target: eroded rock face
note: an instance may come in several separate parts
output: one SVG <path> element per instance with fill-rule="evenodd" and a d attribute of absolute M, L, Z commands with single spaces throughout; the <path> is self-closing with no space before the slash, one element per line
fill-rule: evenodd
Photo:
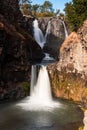
<path fill-rule="evenodd" d="M 45 35 L 48 23 L 51 18 L 49 17 L 43 17 L 45 18 L 40 18 L 38 19 L 39 23 L 39 27 L 40 27 L 44 35 Z"/>
<path fill-rule="evenodd" d="M 24 66 L 29 64 L 31 60 L 32 61 L 35 61 L 40 60 L 43 56 L 42 50 L 41 49 L 38 45 L 28 33 L 17 25 L 8 24 L 4 18 L 3 17 L 0 21 L 1 28 L 0 29 L 0 55 L 1 65 L 3 68 L 2 70 L 1 68 L 2 72 L 4 68 L 4 72 L 5 74 L 6 70 L 5 72 L 5 68 L 7 70 L 13 71 L 17 71 L 16 72 L 22 69 L 26 70 L 27 71 L 25 67 L 23 69 L 23 64 Z M 8 72 L 10 76 L 10 73 L 11 72 L 7 71 L 7 74 Z M 6 66 L 10 66 L 11 67 L 6 67 Z M 7 75 L 6 73 L 5 75 Z M 6 76 L 5 77 L 6 79 Z"/>
<path fill-rule="evenodd" d="M 73 71 L 77 70 L 77 71 L 82 73 L 83 71 L 86 75 L 87 73 L 87 48 L 86 50 L 87 46 L 87 20 L 86 20 L 83 25 L 84 26 L 80 28 L 77 33 L 74 32 L 70 34 L 68 38 L 65 41 L 62 46 L 60 50 L 60 56 L 59 67 L 67 67 L 70 72 L 70 66 L 72 66 Z"/>
<path fill-rule="evenodd" d="M 56 18 L 57 17 L 52 17 L 54 18 L 45 18 L 39 19 L 39 23 L 40 27 L 44 34 L 46 39 L 46 43 L 44 49 L 44 51 L 48 52 L 50 54 L 55 58 L 58 59 L 59 52 L 58 54 L 61 45 L 63 42 L 65 38 L 65 35 L 64 28 L 63 24 L 61 20 Z"/>
<path fill-rule="evenodd" d="M 49 67 L 49 72 L 51 80 L 51 82 L 53 89 L 54 95 L 58 97 L 61 97 L 74 100 L 75 101 L 79 101 L 85 104 L 86 108 L 87 106 L 87 52 L 86 48 L 87 42 L 87 20 L 86 20 L 81 28 L 77 32 L 72 32 L 67 38 L 62 45 L 60 51 L 60 58 L 59 62 L 56 63 L 50 66 Z"/>
<path fill-rule="evenodd" d="M 4 0 L 6 1 L 1 0 L 0 3 L 0 98 L 2 99 L 4 98 L 3 94 L 7 94 L 8 96 L 9 97 L 10 90 L 14 91 L 18 92 L 19 91 L 18 83 L 22 84 L 23 81 L 30 83 L 30 77 L 31 65 L 33 61 L 41 61 L 44 55 L 43 56 L 43 52 L 39 46 L 32 37 L 29 32 L 30 32 L 29 28 L 27 28 L 24 26 L 23 19 L 22 15 L 19 9 L 18 2 L 18 0 Z M 20 92 L 21 94 L 21 90 L 25 90 L 21 87 Z M 12 85 L 15 86 L 13 89 Z M 11 84 L 8 83 L 12 82 L 11 83 Z M 9 90 L 9 94 L 8 91 L 8 89 Z M 25 91 L 24 94 L 25 96 Z M 22 86 L 24 85 L 20 85 Z M 12 88 L 10 89 L 8 88 Z M 16 91 L 17 89 L 18 91 Z M 16 92 L 12 92 L 14 93 Z"/>
<path fill-rule="evenodd" d="M 5 18 L 6 19 L 7 19 L 9 23 L 17 22 L 16 23 L 22 18 L 22 15 L 19 9 L 18 0 L 1 0 L 0 3 L 0 14 L 2 14 Z"/>

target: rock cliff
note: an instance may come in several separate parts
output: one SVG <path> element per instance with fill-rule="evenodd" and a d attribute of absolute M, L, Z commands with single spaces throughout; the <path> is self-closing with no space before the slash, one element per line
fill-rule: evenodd
<path fill-rule="evenodd" d="M 80 101 L 85 103 L 86 107 L 87 101 L 87 19 L 83 24 L 83 26 L 76 32 L 72 32 L 66 39 L 62 45 L 60 49 L 60 57 L 59 62 L 56 63 L 50 66 L 49 73 L 51 78 L 52 84 L 53 89 L 56 96 L 63 97 L 68 99 L 72 99 L 76 101 Z"/>
<path fill-rule="evenodd" d="M 38 44 L 37 44 L 29 33 L 30 31 L 28 27 L 24 25 L 27 25 L 26 21 L 24 21 L 24 18 L 21 13 L 19 9 L 18 0 L 1 0 L 0 3 L 0 98 L 3 99 L 4 97 L 9 98 L 11 95 L 8 94 L 8 89 L 11 94 L 12 94 L 11 91 L 12 90 L 14 94 L 16 90 L 16 94 L 17 94 L 18 91 L 17 90 L 26 89 L 26 87 L 23 88 L 23 82 L 28 82 L 29 84 L 30 76 L 30 67 L 32 62 L 35 61 L 40 61 L 43 57 L 44 56 L 42 51 Z M 28 25 L 30 22 L 30 18 L 28 21 Z M 8 96 L 6 97 L 5 95 L 7 94 Z M 20 87 L 16 87 L 18 86 L 22 86 Z M 18 95 L 14 96 L 15 97 Z M 24 86 L 26 86 L 25 84 Z M 19 84 L 20 82 L 20 85 Z"/>
<path fill-rule="evenodd" d="M 22 15 L 19 9 L 19 7 L 18 0 L 3 0 L 5 1 L 1 0 L 0 3 L 0 14 L 2 14 L 5 18 L 5 20 L 6 18 L 9 23 L 13 23 L 16 22 L 17 23 L 21 18 L 22 20 Z"/>
<path fill-rule="evenodd" d="M 87 20 L 86 20 L 83 25 L 77 32 L 78 33 L 72 32 L 69 36 L 65 41 L 62 46 L 60 50 L 60 60 L 59 65 L 60 63 L 59 68 L 60 66 L 63 67 L 67 67 L 68 71 L 69 70 L 71 65 L 74 72 L 76 70 L 79 72 L 87 74 Z"/>
<path fill-rule="evenodd" d="M 58 50 L 59 50 L 61 45 L 64 41 L 65 37 L 64 27 L 62 21 L 62 20 L 55 18 L 57 17 L 51 17 L 53 18 L 47 17 L 49 18 L 43 18 L 39 19 L 39 23 L 40 27 L 44 34 L 46 39 L 46 43 L 44 49 L 44 51 L 48 52 L 50 54 L 55 58 L 58 59 L 59 58 L 58 54 L 59 56 Z"/>

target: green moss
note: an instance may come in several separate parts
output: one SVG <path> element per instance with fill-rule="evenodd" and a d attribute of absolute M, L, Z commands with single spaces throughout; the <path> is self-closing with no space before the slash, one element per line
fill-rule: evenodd
<path fill-rule="evenodd" d="M 26 93 L 27 92 L 30 90 L 30 86 L 28 82 L 23 82 L 23 87 Z"/>

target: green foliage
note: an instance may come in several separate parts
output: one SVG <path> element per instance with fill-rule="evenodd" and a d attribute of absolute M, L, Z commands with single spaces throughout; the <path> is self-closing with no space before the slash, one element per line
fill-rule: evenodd
<path fill-rule="evenodd" d="M 32 5 L 30 0 L 29 1 L 28 3 L 27 0 L 24 0 L 20 6 L 21 10 L 24 15 L 31 15 L 32 14 L 38 17 L 47 17 L 54 16 L 54 11 L 52 3 L 48 1 L 45 1 L 42 5 L 36 4 Z"/>
<path fill-rule="evenodd" d="M 40 6 L 37 4 L 36 4 L 32 6 L 32 9 L 35 13 L 39 11 L 38 10 Z"/>
<path fill-rule="evenodd" d="M 35 16 L 40 17 L 50 17 L 54 16 L 54 13 L 50 12 L 42 12 L 44 13 L 39 12 L 35 14 L 37 15 Z"/>
<path fill-rule="evenodd" d="M 28 92 L 30 88 L 30 86 L 28 82 L 23 82 L 23 87 L 26 92 Z"/>
<path fill-rule="evenodd" d="M 66 3 L 65 8 L 66 9 L 64 9 L 66 14 L 66 18 L 68 21 L 72 30 L 76 31 L 82 24 L 83 22 L 87 17 L 87 11 L 86 13 L 87 9 L 87 1 L 85 0 L 72 0 L 72 2 Z"/>
<path fill-rule="evenodd" d="M 45 1 L 41 7 L 41 11 L 44 12 L 53 12 L 52 3 L 48 1 Z"/>
<path fill-rule="evenodd" d="M 21 4 L 21 9 L 23 14 L 26 15 L 30 15 L 32 10 L 32 8 L 31 4 L 23 4 L 22 6 Z"/>

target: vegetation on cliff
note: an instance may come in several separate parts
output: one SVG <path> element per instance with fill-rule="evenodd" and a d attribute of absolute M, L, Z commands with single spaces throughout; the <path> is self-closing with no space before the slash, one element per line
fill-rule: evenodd
<path fill-rule="evenodd" d="M 86 20 L 87 18 L 87 1 L 85 0 L 72 0 L 72 2 L 66 3 L 65 7 L 64 11 L 65 9 L 65 14 L 67 21 L 68 21 L 71 28 L 71 29 L 75 31 L 83 24 L 84 20 Z"/>
<path fill-rule="evenodd" d="M 28 15 L 33 15 L 37 17 L 47 17 L 58 16 L 60 19 L 60 17 L 64 19 L 65 19 L 65 21 L 70 25 L 68 26 L 71 30 L 72 31 L 77 31 L 77 30 L 83 23 L 85 19 L 86 21 L 87 15 L 86 10 L 87 12 L 87 7 L 86 0 L 72 0 L 72 1 L 65 4 L 65 10 L 64 8 L 65 14 L 61 13 L 59 9 L 58 9 L 55 11 L 51 2 L 49 1 L 44 1 L 42 5 L 36 4 L 32 5 L 32 2 L 29 0 L 27 1 L 29 2 L 25 1 L 22 4 L 20 1 L 20 7 L 23 14 Z"/>

